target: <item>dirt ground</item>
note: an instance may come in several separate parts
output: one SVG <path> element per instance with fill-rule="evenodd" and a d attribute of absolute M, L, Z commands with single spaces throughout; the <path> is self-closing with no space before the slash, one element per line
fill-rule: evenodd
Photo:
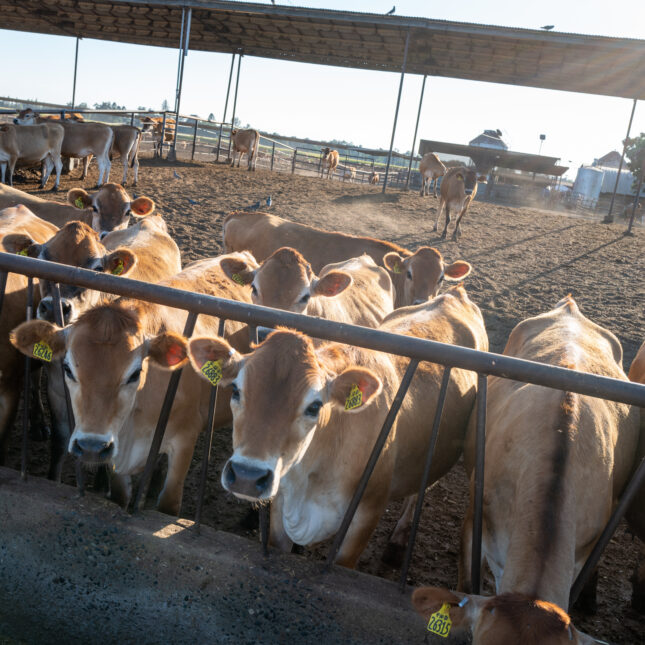
<path fill-rule="evenodd" d="M 625 223 L 609 225 L 528 208 L 512 208 L 475 201 L 462 223 L 463 234 L 459 242 L 443 241 L 432 230 L 439 200 L 393 189 L 385 195 L 374 187 L 261 171 L 232 170 L 222 165 L 142 161 L 139 186 L 129 193 L 153 198 L 182 251 L 184 263 L 221 252 L 221 222 L 225 214 L 271 196 L 275 215 L 319 227 L 387 239 L 413 250 L 420 245 L 437 246 L 448 260 L 467 259 L 475 268 L 466 285 L 470 296 L 482 309 L 489 335 L 491 351 L 501 352 L 512 328 L 523 319 L 551 309 L 566 293 L 572 293 L 586 317 L 616 333 L 623 346 L 626 370 L 643 340 L 643 314 L 645 310 L 645 229 L 636 227 L 634 237 L 624 237 Z M 416 548 L 408 579 L 409 584 L 456 585 L 460 526 L 467 500 L 466 477 L 459 464 L 428 493 Z M 577 627 L 612 643 L 645 643 L 645 617 L 634 614 L 629 605 L 631 590 L 629 579 L 637 561 L 638 544 L 622 525 L 601 560 L 597 613 L 593 616 L 572 612 Z M 242 525 L 249 506 L 224 493 L 219 483 L 221 468 L 230 451 L 230 430 L 224 429 L 215 436 L 203 521 L 215 528 L 257 538 L 257 529 Z M 380 558 L 401 506 L 395 502 L 389 506 L 360 561 L 359 570 L 398 581 L 398 572 L 381 563 Z M 193 518 L 203 445 L 200 439 L 186 486 L 182 514 Z M 69 188 L 81 185 L 89 189 L 97 179 L 95 168 L 85 183 L 63 176 L 59 195 L 41 194 L 34 177 L 15 187 L 61 201 Z M 32 473 L 42 475 L 47 472 L 47 451 L 44 444 L 32 444 Z M 10 452 L 10 464 L 18 468 L 20 456 L 19 429 L 17 425 Z M 307 557 L 322 558 L 325 553 L 324 545 L 306 553 Z M 65 469 L 65 482 L 74 483 L 71 459 Z M 121 175 L 119 166 L 114 166 L 112 178 L 118 181 Z"/>

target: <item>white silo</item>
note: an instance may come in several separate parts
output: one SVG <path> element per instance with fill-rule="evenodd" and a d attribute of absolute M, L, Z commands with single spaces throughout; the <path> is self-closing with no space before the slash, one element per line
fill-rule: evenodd
<path fill-rule="evenodd" d="M 597 202 L 600 194 L 603 181 L 604 171 L 595 167 L 584 166 L 579 168 L 573 188 L 573 195 L 581 198 L 587 202 L 591 202 L 594 206 Z"/>

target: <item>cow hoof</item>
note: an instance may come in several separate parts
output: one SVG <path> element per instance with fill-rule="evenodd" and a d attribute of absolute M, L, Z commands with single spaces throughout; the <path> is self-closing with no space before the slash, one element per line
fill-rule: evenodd
<path fill-rule="evenodd" d="M 406 548 L 401 545 L 389 541 L 381 557 L 381 562 L 393 568 L 399 569 L 402 565 Z"/>
<path fill-rule="evenodd" d="M 441 234 L 440 239 L 446 239 L 446 233 L 445 231 Z"/>

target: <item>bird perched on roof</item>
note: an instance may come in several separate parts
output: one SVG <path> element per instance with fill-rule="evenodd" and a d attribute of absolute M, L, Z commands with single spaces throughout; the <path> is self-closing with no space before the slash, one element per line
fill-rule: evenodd
<path fill-rule="evenodd" d="M 181 176 L 175 171 L 173 171 L 173 177 L 177 179 L 181 179 Z"/>
<path fill-rule="evenodd" d="M 384 15 L 393 15 L 395 13 L 396 7 L 397 6 L 393 6 L 391 10 Z"/>
<path fill-rule="evenodd" d="M 261 201 L 257 201 L 257 202 L 250 206 L 245 209 L 247 211 L 257 211 L 261 206 Z"/>
<path fill-rule="evenodd" d="M 541 29 L 548 31 L 553 29 L 554 27 L 554 25 L 545 25 L 547 26 L 542 26 Z"/>
<path fill-rule="evenodd" d="M 271 196 L 268 196 L 266 199 L 266 204 L 267 208 L 270 208 L 272 204 L 272 200 Z"/>

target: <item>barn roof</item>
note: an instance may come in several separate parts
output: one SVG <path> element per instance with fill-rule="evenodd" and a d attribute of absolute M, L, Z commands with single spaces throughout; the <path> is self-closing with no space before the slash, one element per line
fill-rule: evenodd
<path fill-rule="evenodd" d="M 645 99 L 645 75 L 641 72 L 645 53 L 645 41 L 641 40 L 561 33 L 416 18 L 249 3 L 201 0 L 0 0 L 1 27 L 7 29 L 167 47 L 178 47 L 183 7 L 193 7 L 190 49 L 217 52 L 241 52 L 246 55 L 346 67 L 399 72 L 402 67 L 405 36 L 410 33 L 407 72 L 412 73 L 640 99 Z"/>

